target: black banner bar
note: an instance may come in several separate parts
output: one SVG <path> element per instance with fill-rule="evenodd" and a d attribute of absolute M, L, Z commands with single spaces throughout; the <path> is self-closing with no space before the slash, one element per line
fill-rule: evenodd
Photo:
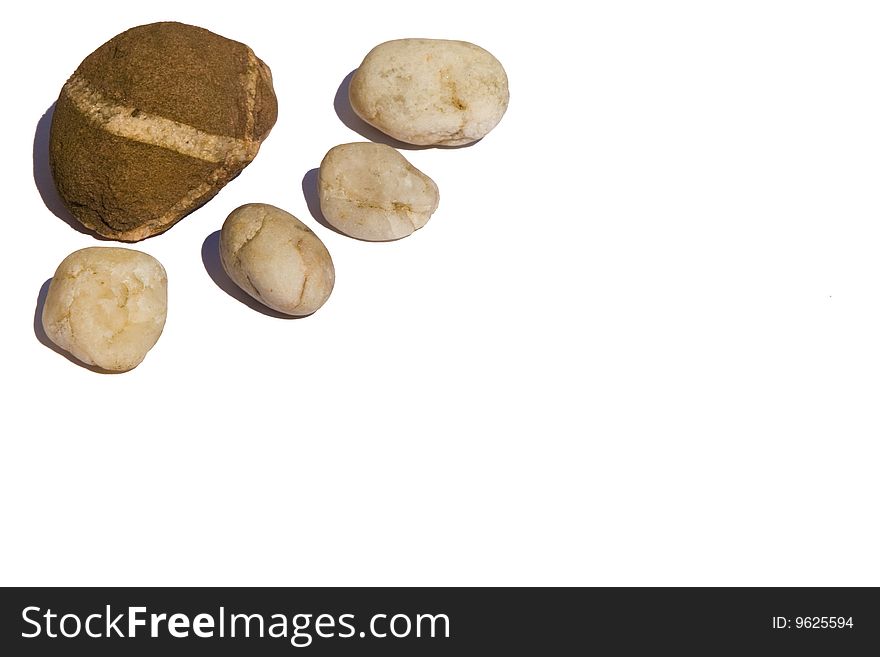
<path fill-rule="evenodd" d="M 729 654 L 804 654 L 855 655 L 880 650 L 880 597 L 876 588 L 766 588 L 582 589 L 517 588 L 487 589 L 447 588 L 197 588 L 25 588 L 0 591 L 0 654 L 13 656 L 86 654 L 93 655 L 268 655 L 551 655 L 584 654 L 598 650 L 604 654 Z"/>

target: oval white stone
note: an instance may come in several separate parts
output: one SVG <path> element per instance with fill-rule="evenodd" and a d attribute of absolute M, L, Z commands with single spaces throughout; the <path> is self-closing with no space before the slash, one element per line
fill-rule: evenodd
<path fill-rule="evenodd" d="M 393 240 L 408 236 L 425 225 L 439 204 L 439 191 L 433 180 L 416 168 L 396 150 L 387 145 L 371 143 L 353 143 L 336 146 L 330 150 L 321 163 L 319 178 L 320 209 L 329 223 L 345 234 L 361 239 L 375 241 Z"/>
<path fill-rule="evenodd" d="M 267 306 L 284 314 L 299 316 L 311 314 L 323 305 L 332 291 L 335 280 L 335 272 L 331 257 L 322 241 L 304 224 L 292 215 L 272 205 L 256 203 L 239 207 L 228 216 L 222 228 L 220 238 L 220 257 L 225 271 L 236 284 L 253 297 Z"/>
<path fill-rule="evenodd" d="M 469 42 L 431 39 L 402 39 L 382 43 L 369 52 L 352 78 L 349 89 L 349 98 L 353 109 L 363 120 L 398 140 L 416 145 L 462 145 L 481 139 L 498 124 L 507 108 L 509 99 L 508 80 L 504 68 L 491 53 Z"/>

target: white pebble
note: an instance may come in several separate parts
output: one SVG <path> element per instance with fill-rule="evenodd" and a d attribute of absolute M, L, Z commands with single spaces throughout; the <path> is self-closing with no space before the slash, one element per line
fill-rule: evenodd
<path fill-rule="evenodd" d="M 509 99 L 508 80 L 502 65 L 491 53 L 471 43 L 462 41 L 423 39 L 402 39 L 382 43 L 369 52 L 351 80 L 349 94 L 352 108 L 363 120 L 398 140 L 416 145 L 462 145 L 481 139 L 498 124 L 507 108 Z"/>
<path fill-rule="evenodd" d="M 167 277 L 163 266 L 152 256 L 136 250 L 111 247 L 90 247 L 72 253 L 61 262 L 50 284 L 42 313 L 42 324 L 47 336 L 57 345 L 85 363 L 109 371 L 128 371 L 141 363 L 148 352 L 157 342 L 163 330 L 167 313 Z"/>
<path fill-rule="evenodd" d="M 439 204 L 439 191 L 433 180 L 416 168 L 397 151 L 389 146 L 372 143 L 353 143 L 336 146 L 330 150 L 321 163 L 319 178 L 320 205 L 322 213 L 329 223 L 345 234 L 361 239 L 375 241 L 393 240 L 408 236 L 425 225 Z"/>
<path fill-rule="evenodd" d="M 265 305 L 282 313 L 294 316 L 308 315 L 319 309 L 329 297 L 335 283 L 335 270 L 329 253 L 319 238 L 297 218 L 281 209 L 267 204 L 247 204 L 236 209 L 228 216 L 221 230 L 220 243 L 221 261 L 226 272 L 235 283 L 250 295 Z"/>

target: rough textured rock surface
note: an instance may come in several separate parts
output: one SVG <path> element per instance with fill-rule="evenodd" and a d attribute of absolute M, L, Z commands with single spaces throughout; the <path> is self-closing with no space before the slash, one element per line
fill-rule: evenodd
<path fill-rule="evenodd" d="M 295 316 L 309 315 L 319 309 L 329 297 L 335 283 L 335 270 L 329 253 L 320 239 L 304 224 L 291 214 L 269 204 L 247 204 L 236 209 L 228 216 L 221 230 L 220 243 L 220 256 L 224 269 L 233 281 L 250 295 L 267 306 L 282 313 Z"/>
<path fill-rule="evenodd" d="M 493 55 L 476 45 L 462 41 L 423 39 L 401 39 L 380 44 L 370 51 L 352 78 L 349 89 L 349 97 L 353 109 L 363 120 L 400 141 L 420 145 L 462 145 L 481 139 L 498 124 L 507 108 L 509 99 L 508 80 L 502 65 Z"/>
<path fill-rule="evenodd" d="M 124 248 L 92 247 L 74 252 L 61 262 L 50 284 L 43 309 L 42 324 L 47 336 L 57 345 L 85 363 L 109 371 L 126 371 L 138 366 L 159 338 L 165 324 L 167 309 L 167 277 L 163 266 L 154 258 L 142 252 Z"/>
<path fill-rule="evenodd" d="M 168 22 L 135 27 L 111 39 L 88 56 L 64 85 L 56 104 L 50 133 L 50 163 L 59 194 L 73 215 L 85 226 L 108 238 L 134 242 L 165 230 L 210 199 L 252 161 L 277 118 L 277 104 L 268 67 L 248 47 L 198 27 Z"/>
<path fill-rule="evenodd" d="M 395 240 L 409 235 L 425 225 L 439 204 L 439 191 L 433 180 L 416 168 L 396 150 L 387 145 L 371 143 L 352 143 L 337 146 L 330 150 L 322 161 L 318 180 L 321 211 L 329 223 L 345 234 L 361 239 L 375 241 Z"/>

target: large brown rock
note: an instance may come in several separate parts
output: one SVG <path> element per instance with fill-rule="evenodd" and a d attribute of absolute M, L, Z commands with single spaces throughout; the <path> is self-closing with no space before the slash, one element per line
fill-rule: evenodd
<path fill-rule="evenodd" d="M 69 210 L 83 225 L 106 237 L 127 241 L 137 241 L 164 231 L 209 200 L 252 161 L 277 118 L 277 104 L 269 68 L 246 46 L 198 27 L 168 22 L 135 27 L 113 38 L 88 56 L 64 85 L 55 107 L 50 136 L 50 163 L 58 190 Z"/>

